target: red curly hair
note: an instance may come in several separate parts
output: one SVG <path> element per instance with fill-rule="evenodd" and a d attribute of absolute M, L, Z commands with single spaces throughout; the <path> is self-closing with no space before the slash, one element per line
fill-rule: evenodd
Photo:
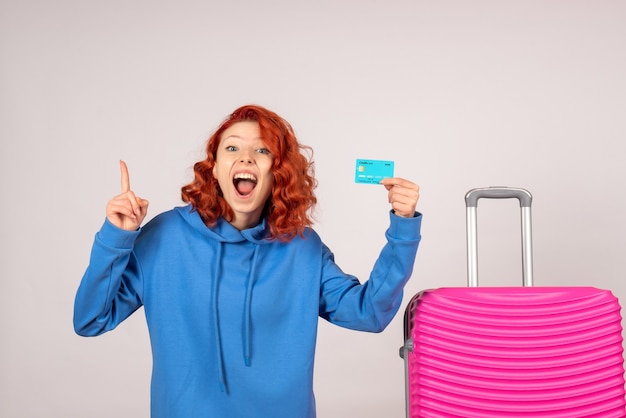
<path fill-rule="evenodd" d="M 215 160 L 221 137 L 224 131 L 238 122 L 253 121 L 259 124 L 261 137 L 265 145 L 274 157 L 272 168 L 274 182 L 271 194 L 266 203 L 263 213 L 270 230 L 269 239 L 276 239 L 286 242 L 298 235 L 302 236 L 305 228 L 314 224 L 310 214 L 317 201 L 313 191 L 317 185 L 312 158 L 313 152 L 310 147 L 299 144 L 291 125 L 276 113 L 257 105 L 246 105 L 237 109 L 227 117 L 209 139 L 206 148 L 207 158 L 194 164 L 194 181 L 181 188 L 183 202 L 190 203 L 208 226 L 214 225 L 220 216 L 229 221 L 233 219 L 234 213 L 223 197 L 217 181 L 212 172 L 215 165 Z M 303 155 L 303 151 L 307 152 L 308 156 Z"/>

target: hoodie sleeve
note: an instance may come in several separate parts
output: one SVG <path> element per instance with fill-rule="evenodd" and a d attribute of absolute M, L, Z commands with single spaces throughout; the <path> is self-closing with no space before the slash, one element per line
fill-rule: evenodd
<path fill-rule="evenodd" d="M 412 273 L 415 258 L 421 237 L 421 225 L 422 215 L 416 212 L 414 218 L 401 218 L 390 212 L 391 223 L 385 234 L 387 241 L 374 265 L 368 281 L 362 284 L 356 277 L 346 274 L 335 264 L 333 254 L 327 247 L 323 247 L 323 267 L 320 300 L 320 316 L 330 322 L 343 327 L 362 331 L 377 332 L 383 331 L 393 318 L 401 305 L 404 287 Z"/>
<path fill-rule="evenodd" d="M 126 231 L 118 228 L 106 220 L 104 224 L 96 236 L 91 252 L 89 265 L 81 281 L 75 298 L 74 311 L 74 328 L 76 333 L 83 336 L 95 336 L 113 329 L 142 305 L 142 281 L 139 267 L 133 254 L 133 246 L 140 231 Z"/>

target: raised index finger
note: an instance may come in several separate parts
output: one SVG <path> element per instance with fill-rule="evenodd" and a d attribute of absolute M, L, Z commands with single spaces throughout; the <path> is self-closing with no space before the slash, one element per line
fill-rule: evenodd
<path fill-rule="evenodd" d="M 130 191 L 130 185 L 128 169 L 126 163 L 122 160 L 120 160 L 121 180 L 121 192 L 124 193 Z"/>

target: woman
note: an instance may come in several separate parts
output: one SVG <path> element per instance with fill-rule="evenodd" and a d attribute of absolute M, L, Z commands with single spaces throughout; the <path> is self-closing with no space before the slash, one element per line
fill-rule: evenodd
<path fill-rule="evenodd" d="M 188 205 L 160 214 L 141 228 L 149 203 L 131 191 L 127 166 L 121 161 L 122 193 L 108 202 L 104 224 L 96 236 L 89 265 L 75 297 L 74 328 L 79 335 L 92 336 L 111 330 L 143 305 L 149 329 L 153 356 L 151 395 L 151 413 L 154 418 L 232 417 L 315 418 L 315 402 L 313 392 L 313 366 L 318 316 L 346 328 L 380 333 L 394 317 L 402 301 L 402 290 L 411 273 L 420 238 L 421 214 L 414 212 L 419 196 L 419 186 L 402 178 L 388 178 L 381 182 L 387 189 L 391 209 L 387 241 L 366 283 L 344 273 L 335 263 L 333 255 L 311 228 L 310 210 L 316 203 L 312 162 L 301 152 L 309 149 L 299 144 L 290 125 L 278 115 L 262 107 L 249 105 L 235 110 L 208 140 L 206 159 L 194 164 L 195 180 L 182 188 L 182 198 Z"/>

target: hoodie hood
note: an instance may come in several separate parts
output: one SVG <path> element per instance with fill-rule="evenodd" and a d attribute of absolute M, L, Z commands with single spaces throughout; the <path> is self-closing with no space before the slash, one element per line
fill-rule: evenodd
<path fill-rule="evenodd" d="M 224 243 L 235 243 L 247 241 L 257 244 L 268 244 L 272 242 L 266 238 L 269 237 L 269 229 L 264 217 L 257 226 L 244 230 L 240 231 L 220 216 L 215 225 L 208 227 L 201 218 L 198 212 L 190 205 L 183 207 L 179 207 L 175 209 L 185 221 L 191 225 L 195 230 L 211 239 Z"/>
<path fill-rule="evenodd" d="M 219 322 L 219 313 L 218 304 L 219 286 L 223 276 L 222 265 L 223 248 L 224 244 L 235 244 L 247 241 L 255 244 L 248 277 L 246 282 L 242 336 L 243 346 L 243 360 L 246 366 L 250 367 L 252 351 L 251 330 L 252 326 L 251 309 L 252 292 L 256 278 L 256 270 L 259 251 L 263 244 L 268 244 L 272 241 L 266 238 L 270 235 L 264 217 L 256 227 L 240 231 L 220 216 L 213 227 L 208 227 L 201 218 L 197 211 L 190 205 L 176 208 L 176 210 L 184 220 L 200 233 L 210 239 L 218 242 L 217 252 L 214 275 L 215 279 L 212 284 L 211 300 L 217 350 L 218 379 L 220 387 L 223 392 L 229 392 L 224 367 L 223 348 Z"/>

